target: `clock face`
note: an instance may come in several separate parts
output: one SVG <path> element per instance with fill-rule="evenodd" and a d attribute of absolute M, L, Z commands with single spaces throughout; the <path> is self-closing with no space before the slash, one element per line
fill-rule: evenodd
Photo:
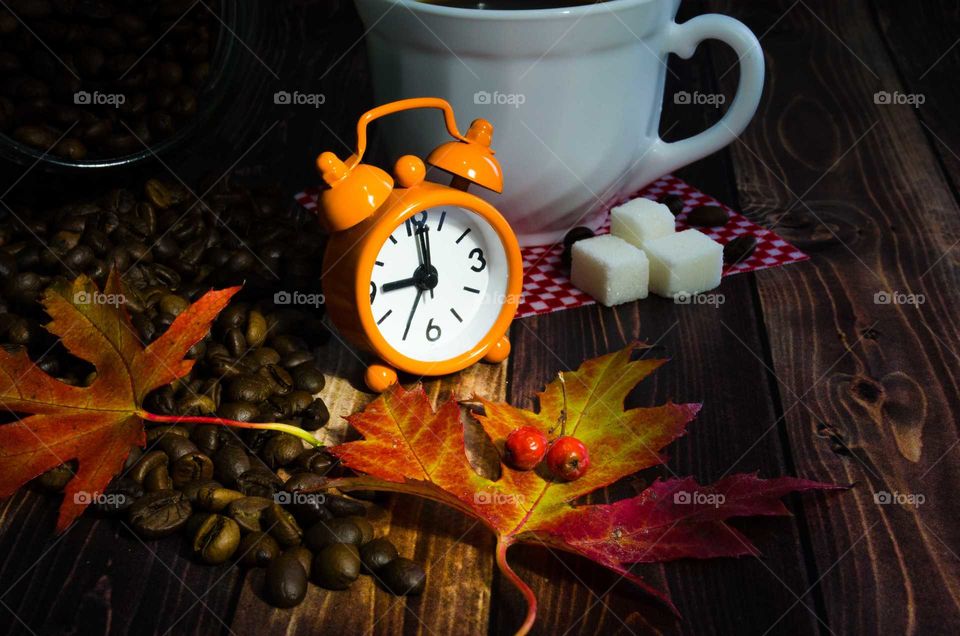
<path fill-rule="evenodd" d="M 373 318 L 384 339 L 401 354 L 420 361 L 443 361 L 469 351 L 489 332 L 501 311 L 505 298 L 508 275 L 506 252 L 495 230 L 482 216 L 465 208 L 454 206 L 443 206 L 422 210 L 394 229 L 380 249 L 371 275 L 370 295 Z"/>

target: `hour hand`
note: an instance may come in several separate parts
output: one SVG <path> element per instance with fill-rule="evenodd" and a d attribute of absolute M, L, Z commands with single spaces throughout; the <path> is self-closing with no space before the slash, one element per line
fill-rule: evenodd
<path fill-rule="evenodd" d="M 416 285 L 417 280 L 414 276 L 410 278 L 404 279 L 383 284 L 381 287 L 381 292 L 388 292 Z"/>

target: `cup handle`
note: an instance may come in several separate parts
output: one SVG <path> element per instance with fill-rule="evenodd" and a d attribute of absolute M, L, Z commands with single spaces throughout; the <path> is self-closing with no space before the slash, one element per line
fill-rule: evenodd
<path fill-rule="evenodd" d="M 728 110 L 718 122 L 706 130 L 690 138 L 668 143 L 658 137 L 646 150 L 646 156 L 641 163 L 643 167 L 632 181 L 630 193 L 644 186 L 651 181 L 680 167 L 700 159 L 728 145 L 743 131 L 755 113 L 762 95 L 765 65 L 760 43 L 751 30 L 738 20 L 720 14 L 706 14 L 694 18 L 682 24 L 671 23 L 664 39 L 666 51 L 674 53 L 685 59 L 689 59 L 703 40 L 716 39 L 726 43 L 734 49 L 741 67 L 737 92 Z"/>

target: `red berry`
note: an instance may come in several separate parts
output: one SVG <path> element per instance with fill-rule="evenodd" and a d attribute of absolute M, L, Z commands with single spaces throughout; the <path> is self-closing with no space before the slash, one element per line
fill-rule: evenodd
<path fill-rule="evenodd" d="M 589 455 L 586 447 L 580 440 L 570 436 L 563 436 L 554 441 L 547 455 L 546 461 L 552 474 L 561 479 L 571 481 L 581 477 L 586 471 L 590 464 Z"/>
<path fill-rule="evenodd" d="M 514 429 L 508 436 L 505 443 L 505 463 L 518 470 L 531 470 L 541 461 L 547 450 L 548 442 L 545 434 L 537 428 L 530 426 L 524 426 Z"/>

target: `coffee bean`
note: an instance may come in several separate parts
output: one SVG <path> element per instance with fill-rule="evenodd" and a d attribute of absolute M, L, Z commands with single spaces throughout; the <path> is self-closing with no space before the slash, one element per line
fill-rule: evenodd
<path fill-rule="evenodd" d="M 213 480 L 202 480 L 190 482 L 180 488 L 181 492 L 187 497 L 191 504 L 198 508 L 198 499 L 200 491 L 205 488 L 209 489 L 222 488 L 221 484 Z"/>
<path fill-rule="evenodd" d="M 193 430 L 191 438 L 202 452 L 211 457 L 215 454 L 220 447 L 219 427 L 211 424 L 197 425 Z"/>
<path fill-rule="evenodd" d="M 295 390 L 284 396 L 275 396 L 271 398 L 271 402 L 279 406 L 279 410 L 283 413 L 283 417 L 294 417 L 302 413 L 309 408 L 314 401 L 313 396 L 308 392 L 299 390 Z"/>
<path fill-rule="evenodd" d="M 226 333 L 225 342 L 231 355 L 238 358 L 244 355 L 247 350 L 247 343 L 242 331 L 238 328 L 232 328 Z"/>
<path fill-rule="evenodd" d="M 191 514 L 192 509 L 190 503 L 182 493 L 172 490 L 164 490 L 150 493 L 139 499 L 128 509 L 128 515 L 129 523 L 138 534 L 147 539 L 153 539 L 175 533 L 186 524 Z"/>
<path fill-rule="evenodd" d="M 700 206 L 692 210 L 686 217 L 686 221 L 688 225 L 700 227 L 717 227 L 726 225 L 729 220 L 728 212 L 719 206 Z"/>
<path fill-rule="evenodd" d="M 60 492 L 75 475 L 78 465 L 75 461 L 71 460 L 47 471 L 37 478 L 37 483 L 46 490 L 50 492 Z"/>
<path fill-rule="evenodd" d="M 292 373 L 294 384 L 296 389 L 306 391 L 312 394 L 320 392 L 325 387 L 325 378 L 322 372 L 315 367 L 307 365 L 301 365 L 294 368 Z"/>
<path fill-rule="evenodd" d="M 324 426 L 329 422 L 330 414 L 327 406 L 321 398 L 314 399 L 303 413 L 302 426 L 305 430 L 312 431 L 318 430 Z"/>
<path fill-rule="evenodd" d="M 300 439 L 289 434 L 281 433 L 270 438 L 265 445 L 261 453 L 264 460 L 268 467 L 273 468 L 277 468 L 288 465 L 296 459 L 304 449 L 303 444 Z"/>
<path fill-rule="evenodd" d="M 588 227 L 579 226 L 572 229 L 564 236 L 563 243 L 564 248 L 561 257 L 561 265 L 566 268 L 569 268 L 572 260 L 572 246 L 578 241 L 593 237 L 595 233 Z"/>
<path fill-rule="evenodd" d="M 221 405 L 217 412 L 221 418 L 236 420 L 242 422 L 251 422 L 256 420 L 259 414 L 257 406 L 252 403 L 244 401 L 226 402 Z"/>
<path fill-rule="evenodd" d="M 282 356 L 288 355 L 298 351 L 304 351 L 308 349 L 306 343 L 299 337 L 287 334 L 282 334 L 272 338 L 271 343 L 274 349 Z M 282 329 L 278 324 L 277 330 Z"/>
<path fill-rule="evenodd" d="M 260 531 L 253 531 L 243 537 L 237 551 L 240 556 L 240 563 L 247 567 L 265 567 L 280 554 L 281 550 L 275 539 L 268 534 Z"/>
<path fill-rule="evenodd" d="M 312 570 L 313 554 L 309 549 L 301 545 L 288 548 L 283 553 L 292 555 L 299 560 L 305 572 L 309 573 Z"/>
<path fill-rule="evenodd" d="M 164 491 L 173 489 L 173 483 L 166 465 L 160 465 L 150 471 L 143 480 L 143 487 L 148 492 Z"/>
<path fill-rule="evenodd" d="M 284 608 L 294 607 L 303 601 L 307 590 L 307 575 L 299 559 L 293 554 L 284 553 L 274 559 L 267 567 L 265 578 L 265 589 L 268 600 L 277 607 Z"/>
<path fill-rule="evenodd" d="M 300 544 L 303 537 L 303 531 L 291 513 L 275 502 L 263 511 L 262 520 L 264 528 L 274 537 L 281 546 L 288 547 Z"/>
<path fill-rule="evenodd" d="M 236 484 L 239 477 L 250 469 L 250 461 L 249 457 L 243 448 L 237 446 L 229 445 L 220 449 L 213 458 L 216 478 L 225 485 L 232 486 Z"/>
<path fill-rule="evenodd" d="M 271 498 L 282 489 L 283 482 L 272 470 L 254 468 L 246 471 L 237 478 L 236 483 L 238 489 L 248 496 L 257 496 Z"/>
<path fill-rule="evenodd" d="M 723 257 L 725 262 L 732 263 L 738 263 L 742 262 L 753 252 L 758 242 L 754 236 L 745 234 L 737 237 L 725 245 L 723 249 Z"/>
<path fill-rule="evenodd" d="M 361 535 L 360 541 L 360 545 L 366 544 L 372 540 L 374 536 L 374 529 L 371 523 L 364 517 L 352 517 L 347 518 L 356 525 L 360 531 Z"/>
<path fill-rule="evenodd" d="M 281 359 L 279 354 L 273 349 L 269 347 L 261 347 L 248 355 L 248 360 L 259 368 L 260 367 L 270 364 L 279 364 Z"/>
<path fill-rule="evenodd" d="M 397 549 L 387 538 L 377 538 L 363 545 L 360 549 L 360 556 L 364 571 L 371 574 L 376 572 L 388 564 L 399 556 Z"/>
<path fill-rule="evenodd" d="M 193 451 L 178 458 L 173 464 L 171 470 L 172 483 L 175 488 L 181 488 L 188 483 L 198 481 L 206 481 L 212 478 L 214 470 L 213 463 L 209 456 L 198 451 Z"/>
<path fill-rule="evenodd" d="M 169 434 L 165 434 L 157 440 L 156 446 L 165 452 L 172 463 L 191 453 L 199 452 L 197 447 L 187 436 Z"/>
<path fill-rule="evenodd" d="M 169 460 L 167 454 L 160 450 L 156 450 L 145 453 L 141 456 L 131 469 L 129 473 L 129 477 L 138 483 L 142 484 L 149 473 L 156 468 L 162 466 L 166 466 Z"/>
<path fill-rule="evenodd" d="M 227 385 L 226 394 L 227 399 L 233 402 L 249 402 L 254 403 L 266 400 L 272 393 L 272 387 L 269 381 L 259 376 L 253 375 L 242 375 L 231 380 Z"/>
<path fill-rule="evenodd" d="M 302 453 L 295 461 L 295 467 L 302 470 L 309 471 L 318 475 L 325 476 L 332 472 L 337 463 L 335 459 L 329 454 L 322 450 L 316 449 L 308 449 Z"/>
<path fill-rule="evenodd" d="M 322 587 L 333 590 L 343 590 L 348 588 L 352 582 L 358 578 L 360 571 L 360 560 L 357 546 L 339 543 L 329 545 L 321 550 L 314 558 L 312 566 L 312 578 Z"/>
<path fill-rule="evenodd" d="M 327 506 L 336 517 L 341 517 L 366 516 L 366 507 L 358 501 L 344 497 L 333 495 L 328 495 L 326 501 Z"/>
<path fill-rule="evenodd" d="M 246 323 L 249 307 L 244 303 L 233 303 L 223 310 L 217 319 L 217 324 L 226 330 L 233 328 L 238 328 L 242 326 Z"/>
<path fill-rule="evenodd" d="M 117 477 L 105 488 L 102 494 L 93 504 L 93 508 L 99 512 L 106 514 L 115 514 L 127 510 L 139 498 L 143 496 L 144 490 L 140 485 L 131 479 L 124 477 Z"/>
<path fill-rule="evenodd" d="M 271 364 L 267 364 L 259 369 L 258 376 L 268 382 L 272 394 L 277 395 L 284 395 L 290 392 L 294 389 L 294 379 L 288 371 L 279 365 Z M 316 382 L 316 378 L 306 380 L 309 382 Z M 321 373 L 320 377 L 323 377 Z"/>
<path fill-rule="evenodd" d="M 230 503 L 227 508 L 227 514 L 236 521 L 243 530 L 249 532 L 262 530 L 261 519 L 264 511 L 275 503 L 272 499 L 261 497 L 244 497 L 235 500 Z"/>
<path fill-rule="evenodd" d="M 204 562 L 210 564 L 218 564 L 227 561 L 236 551 L 240 541 L 240 528 L 234 520 L 222 515 L 210 515 L 198 528 L 192 539 L 192 547 L 194 554 Z"/>
<path fill-rule="evenodd" d="M 315 358 L 313 354 L 308 351 L 295 351 L 288 354 L 279 361 L 281 366 L 288 369 L 293 369 L 301 365 L 313 362 Z"/>
<path fill-rule="evenodd" d="M 379 570 L 378 577 L 393 594 L 400 596 L 413 595 L 418 595 L 424 590 L 426 577 L 423 568 L 418 564 L 409 559 L 402 557 L 397 557 Z"/>
<path fill-rule="evenodd" d="M 308 529 L 303 538 L 307 547 L 314 551 L 319 551 L 332 544 L 343 543 L 358 545 L 362 542 L 362 531 L 351 519 L 341 518 L 327 521 L 319 521 Z"/>
<path fill-rule="evenodd" d="M 210 484 L 199 489 L 197 495 L 197 502 L 200 507 L 209 511 L 218 512 L 224 510 L 231 502 L 244 497 L 243 493 L 216 485 Z"/>
<path fill-rule="evenodd" d="M 249 313 L 246 327 L 245 336 L 248 345 L 255 348 L 261 346 L 266 339 L 267 333 L 267 324 L 265 318 L 260 312 L 254 310 Z"/>
<path fill-rule="evenodd" d="M 683 210 L 685 206 L 685 200 L 681 196 L 674 194 L 667 194 L 660 199 L 659 202 L 667 206 L 671 213 L 675 216 L 679 215 Z"/>

